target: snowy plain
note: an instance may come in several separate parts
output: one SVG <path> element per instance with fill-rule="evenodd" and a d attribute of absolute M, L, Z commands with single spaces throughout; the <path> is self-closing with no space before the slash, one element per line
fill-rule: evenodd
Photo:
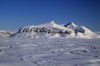
<path fill-rule="evenodd" d="M 75 38 L 52 38 L 44 39 L 46 38 L 42 39 L 26 38 L 17 38 L 7 37 L 4 37 L 0 38 L 0 66 L 100 66 L 100 39 L 82 39 L 80 38 L 81 39 Z"/>

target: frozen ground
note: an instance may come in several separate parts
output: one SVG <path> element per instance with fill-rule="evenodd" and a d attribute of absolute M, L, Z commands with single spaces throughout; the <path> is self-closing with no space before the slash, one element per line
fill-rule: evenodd
<path fill-rule="evenodd" d="M 38 39 L 26 38 L 28 39 L 20 38 L 14 38 L 6 37 L 4 38 L 0 38 L 0 66 L 100 66 L 100 39 L 63 39 L 61 38 L 57 39 L 59 38 L 45 39 Z"/>

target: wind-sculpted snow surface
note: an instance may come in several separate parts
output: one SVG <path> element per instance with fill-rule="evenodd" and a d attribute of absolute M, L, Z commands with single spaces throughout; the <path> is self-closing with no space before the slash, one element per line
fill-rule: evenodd
<path fill-rule="evenodd" d="M 63 39 L 59 38 L 53 39 L 55 38 L 49 39 L 38 39 L 26 38 L 28 39 L 20 38 L 14 38 L 6 37 L 4 38 L 0 38 L 0 66 L 100 66 L 100 39 Z"/>
<path fill-rule="evenodd" d="M 33 38 L 45 38 L 43 37 L 48 38 L 52 38 L 56 37 L 63 38 L 100 38 L 100 35 L 98 35 L 94 33 L 90 30 L 87 28 L 83 26 L 78 26 L 73 23 L 73 22 L 63 25 L 57 25 L 53 20 L 52 22 L 39 25 L 35 26 L 36 25 L 21 27 L 23 28 L 19 29 L 19 31 L 11 36 L 12 37 L 21 38 L 19 37 L 26 38 L 30 38 L 28 37 Z"/>

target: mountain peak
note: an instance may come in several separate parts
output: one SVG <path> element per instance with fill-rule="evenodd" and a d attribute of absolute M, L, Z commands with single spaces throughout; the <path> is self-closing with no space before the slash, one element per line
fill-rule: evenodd
<path fill-rule="evenodd" d="M 73 23 L 75 22 L 71 22 L 66 24 L 65 23 L 64 27 L 73 26 L 78 26 Z"/>
<path fill-rule="evenodd" d="M 75 22 L 71 22 L 67 24 L 72 25 L 77 25 L 73 23 Z"/>
<path fill-rule="evenodd" d="M 51 21 L 52 24 L 56 23 L 54 22 L 56 21 Z"/>
<path fill-rule="evenodd" d="M 74 24 L 74 22 L 70 22 L 70 24 Z"/>

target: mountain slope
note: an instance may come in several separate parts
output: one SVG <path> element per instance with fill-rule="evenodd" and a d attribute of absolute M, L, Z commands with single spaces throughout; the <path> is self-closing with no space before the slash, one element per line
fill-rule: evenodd
<path fill-rule="evenodd" d="M 64 25 L 64 27 L 69 28 L 73 30 L 74 30 L 79 26 L 75 25 L 72 21 L 71 23 L 68 23 Z"/>
<path fill-rule="evenodd" d="M 73 22 L 62 25 L 58 25 L 57 25 L 54 21 L 47 23 L 35 26 L 36 25 L 21 27 L 23 28 L 19 29 L 20 30 L 16 33 L 10 36 L 13 37 L 18 37 L 16 38 L 20 37 L 25 38 L 30 38 L 28 37 L 33 38 L 54 38 L 55 37 L 64 38 L 62 37 L 67 38 L 100 38 L 100 36 L 98 36 L 98 35 L 94 33 L 90 30 L 87 28 L 83 26 L 78 26 L 73 23 Z"/>
<path fill-rule="evenodd" d="M 88 34 L 89 33 L 90 35 L 90 33 L 93 34 L 94 34 L 92 31 L 87 28 L 83 26 L 79 26 L 75 25 L 72 21 L 71 23 L 65 24 L 64 27 L 69 28 L 75 31 L 75 32 L 79 31 L 77 32 Z"/>

